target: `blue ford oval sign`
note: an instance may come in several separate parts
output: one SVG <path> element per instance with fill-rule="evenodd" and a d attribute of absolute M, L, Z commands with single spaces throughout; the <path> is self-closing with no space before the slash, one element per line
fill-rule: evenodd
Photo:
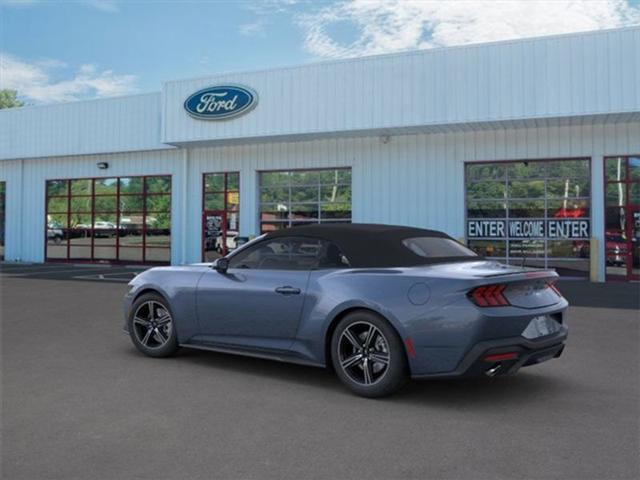
<path fill-rule="evenodd" d="M 236 85 L 224 85 L 220 86 L 214 86 L 203 89 L 189 96 L 184 103 L 184 107 L 188 114 L 195 118 L 209 120 L 219 120 L 232 118 L 243 114 L 254 108 L 257 103 L 258 99 L 256 92 L 247 87 Z"/>

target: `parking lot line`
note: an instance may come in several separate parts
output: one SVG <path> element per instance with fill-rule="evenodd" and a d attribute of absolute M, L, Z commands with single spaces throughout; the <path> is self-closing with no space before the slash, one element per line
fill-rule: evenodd
<path fill-rule="evenodd" d="M 135 272 L 119 272 L 99 273 L 87 275 L 76 275 L 71 278 L 77 279 L 100 280 L 111 281 L 115 281 L 123 283 L 127 283 L 133 279 L 139 273 Z M 114 277 L 120 277 L 118 278 L 112 278 Z"/>
<path fill-rule="evenodd" d="M 0 263 L 0 279 L 5 282 L 12 278 L 33 279 L 60 281 L 100 281 L 116 283 L 127 283 L 137 275 L 148 269 L 147 267 L 136 265 L 76 264 L 4 264 Z"/>

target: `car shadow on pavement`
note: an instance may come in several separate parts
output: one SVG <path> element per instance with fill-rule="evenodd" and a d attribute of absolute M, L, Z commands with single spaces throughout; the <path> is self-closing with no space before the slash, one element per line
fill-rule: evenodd
<path fill-rule="evenodd" d="M 253 377 L 271 378 L 281 381 L 307 385 L 324 389 L 339 390 L 343 387 L 332 373 L 326 369 L 303 365 L 288 363 L 267 359 L 186 348 L 181 348 L 178 353 L 169 359 L 178 362 L 210 369 L 212 375 L 222 370 L 226 373 L 232 372 L 241 375 L 247 375 Z M 132 347 L 123 353 L 133 356 L 138 356 L 142 355 Z"/>
<path fill-rule="evenodd" d="M 516 406 L 521 406 L 539 401 L 541 395 L 553 395 L 555 390 L 571 388 L 565 381 L 549 376 L 522 371 L 515 375 L 491 378 L 464 378 L 421 380 L 410 380 L 402 390 L 390 397 L 374 400 L 396 403 L 430 405 L 448 409 L 455 409 L 470 406 L 494 410 L 498 404 L 506 402 Z M 212 375 L 221 370 L 239 375 L 266 378 L 346 395 L 358 398 L 347 390 L 330 370 L 326 369 L 243 356 L 184 348 L 172 360 L 195 366 L 210 368 Z M 132 348 L 126 352 L 134 356 L 140 355 Z"/>
<path fill-rule="evenodd" d="M 554 395 L 557 391 L 570 389 L 565 380 L 525 371 L 513 375 L 491 378 L 461 378 L 429 380 L 412 380 L 397 395 L 397 399 L 405 403 L 426 404 L 454 410 L 463 407 L 471 406 L 482 409 L 493 410 L 506 403 L 512 406 L 523 406 L 540 401 L 541 396 Z"/>

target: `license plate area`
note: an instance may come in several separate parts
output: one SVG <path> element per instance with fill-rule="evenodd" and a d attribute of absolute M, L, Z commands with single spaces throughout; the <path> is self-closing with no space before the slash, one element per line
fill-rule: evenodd
<path fill-rule="evenodd" d="M 527 326 L 523 331 L 521 335 L 525 338 L 531 340 L 540 338 L 555 334 L 556 333 L 561 330 L 561 324 L 549 315 L 540 315 L 531 319 L 531 320 Z"/>

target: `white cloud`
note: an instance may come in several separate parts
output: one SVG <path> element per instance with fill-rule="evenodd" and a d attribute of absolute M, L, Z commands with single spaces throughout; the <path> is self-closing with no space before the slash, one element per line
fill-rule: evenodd
<path fill-rule="evenodd" d="M 248 0 L 243 2 L 243 6 L 257 14 L 266 15 L 266 14 L 283 13 L 287 13 L 291 7 L 293 7 L 301 3 L 301 0 Z"/>
<path fill-rule="evenodd" d="M 48 103 L 70 101 L 89 98 L 97 98 L 122 95 L 136 92 L 137 77 L 133 75 L 119 75 L 110 70 L 99 70 L 95 65 L 89 64 L 83 65 L 67 79 L 59 80 L 54 80 L 51 75 L 51 69 L 63 67 L 64 63 L 50 59 L 33 63 L 29 63 L 8 54 L 0 52 L 0 89 L 14 89 L 18 91 L 19 95 L 30 101 L 37 103 Z"/>
<path fill-rule="evenodd" d="M 240 25 L 238 29 L 239 33 L 244 36 L 263 36 L 265 32 L 264 31 L 264 27 L 265 25 L 264 20 L 258 20 L 253 22 Z"/>
<path fill-rule="evenodd" d="M 305 31 L 305 48 L 319 57 L 347 57 L 377 54 L 410 49 L 457 45 L 593 30 L 640 24 L 640 6 L 631 6 L 627 0 L 532 0 L 526 1 L 492 0 L 435 1 L 429 0 L 347 0 L 321 8 L 317 11 L 300 15 L 298 21 Z M 348 41 L 341 40 L 331 31 L 345 23 L 356 31 L 355 39 Z"/>

